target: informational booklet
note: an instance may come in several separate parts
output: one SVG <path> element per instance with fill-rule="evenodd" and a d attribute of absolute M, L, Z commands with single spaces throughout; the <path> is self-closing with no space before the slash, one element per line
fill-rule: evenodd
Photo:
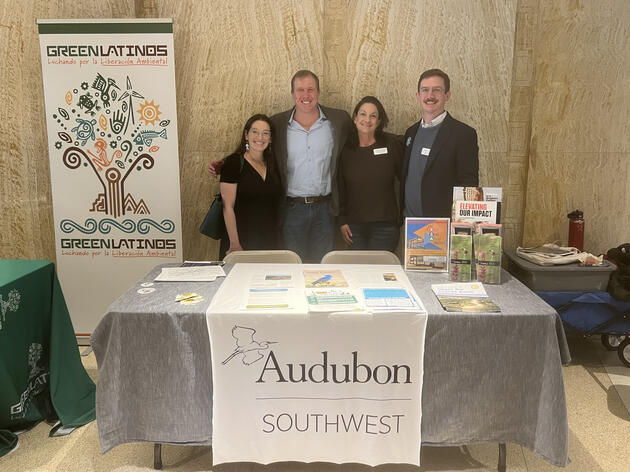
<path fill-rule="evenodd" d="M 333 287 L 348 287 L 348 283 L 343 275 L 342 270 L 304 270 L 303 274 L 304 274 L 305 287 L 308 288 Z"/>
<path fill-rule="evenodd" d="M 217 265 L 204 265 L 200 266 L 180 267 L 168 267 L 162 268 L 161 273 L 153 281 L 185 282 L 196 282 L 213 281 L 218 277 L 226 275 L 222 267 Z"/>
<path fill-rule="evenodd" d="M 476 272 L 477 281 L 488 284 L 501 284 L 501 265 L 502 243 L 502 237 L 491 233 L 484 234 L 474 234 L 474 248 Z"/>
<path fill-rule="evenodd" d="M 251 277 L 248 285 L 253 288 L 289 288 L 294 287 L 294 278 L 291 273 L 279 272 L 254 272 Z"/>
<path fill-rule="evenodd" d="M 494 303 L 488 296 L 482 284 L 478 282 L 473 282 L 469 283 L 435 284 L 431 285 L 432 291 L 434 292 L 444 309 L 449 312 L 493 313 L 501 311 L 499 306 Z"/>
<path fill-rule="evenodd" d="M 476 223 L 480 222 L 497 223 L 497 202 L 490 202 L 462 201 L 458 200 L 454 202 L 454 208 L 453 213 L 457 219 L 456 221 Z"/>
<path fill-rule="evenodd" d="M 501 205 L 503 192 L 501 187 L 453 187 L 453 206 L 451 218 L 452 222 L 466 221 L 475 223 L 480 222 L 501 223 Z"/>
<path fill-rule="evenodd" d="M 464 222 L 455 223 L 451 223 L 450 258 L 449 279 L 453 281 L 464 282 L 470 282 L 472 278 L 473 244 L 473 224 Z"/>
<path fill-rule="evenodd" d="M 248 297 L 244 308 L 248 310 L 269 309 L 286 309 L 291 308 L 291 296 L 289 288 L 250 288 L 248 291 Z"/>
<path fill-rule="evenodd" d="M 408 291 L 403 288 L 364 288 L 363 291 L 366 309 L 373 312 L 416 312 L 421 311 L 420 306 L 414 297 Z"/>
<path fill-rule="evenodd" d="M 332 312 L 360 310 L 363 308 L 356 294 L 352 291 L 346 288 L 306 288 L 306 296 L 310 312 Z"/>
<path fill-rule="evenodd" d="M 181 265 L 180 267 L 187 267 L 200 266 L 215 265 L 222 266 L 226 263 L 223 261 L 184 261 Z"/>

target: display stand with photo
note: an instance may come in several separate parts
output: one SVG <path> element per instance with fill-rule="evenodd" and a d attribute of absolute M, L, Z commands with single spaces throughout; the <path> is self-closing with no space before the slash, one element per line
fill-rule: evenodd
<path fill-rule="evenodd" d="M 449 230 L 450 218 L 405 218 L 405 270 L 412 270 L 438 272 L 448 272 L 449 250 Z"/>

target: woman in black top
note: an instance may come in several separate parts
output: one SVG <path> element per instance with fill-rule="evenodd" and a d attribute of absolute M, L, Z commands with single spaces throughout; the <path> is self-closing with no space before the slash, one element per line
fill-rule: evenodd
<path fill-rule="evenodd" d="M 338 177 L 340 196 L 340 213 L 338 222 L 343 239 L 352 249 L 365 250 L 385 250 L 394 252 L 398 243 L 399 233 L 399 214 L 396 187 L 399 177 L 403 148 L 399 138 L 383 131 L 389 120 L 381 102 L 373 96 L 365 96 L 356 106 L 353 113 L 353 119 L 355 132 L 350 135 L 342 153 Z"/>
<path fill-rule="evenodd" d="M 240 144 L 234 153 L 227 157 L 221 170 L 220 187 L 223 203 L 223 211 L 227 234 L 221 241 L 220 255 L 221 259 L 226 253 L 237 250 L 278 249 L 278 208 L 282 194 L 282 188 L 273 153 L 271 149 L 272 127 L 271 121 L 266 115 L 256 114 L 249 118 L 245 124 Z"/>

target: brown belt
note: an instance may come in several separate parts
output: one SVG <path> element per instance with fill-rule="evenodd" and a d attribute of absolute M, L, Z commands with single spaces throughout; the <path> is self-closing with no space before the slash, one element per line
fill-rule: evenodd
<path fill-rule="evenodd" d="M 331 195 L 320 196 L 322 195 L 318 196 L 297 197 L 293 197 L 287 196 L 287 200 L 291 202 L 298 202 L 307 204 L 319 202 L 327 200 L 330 196 Z"/>

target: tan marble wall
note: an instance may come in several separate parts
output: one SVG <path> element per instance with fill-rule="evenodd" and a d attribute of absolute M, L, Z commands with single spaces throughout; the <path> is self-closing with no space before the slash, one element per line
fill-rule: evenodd
<path fill-rule="evenodd" d="M 216 258 L 217 244 L 198 234 L 197 227 L 218 185 L 207 176 L 206 164 L 229 153 L 236 144 L 244 120 L 255 111 L 277 112 L 290 107 L 289 79 L 296 70 L 308 67 L 321 75 L 322 103 L 350 110 L 361 96 L 372 93 L 382 99 L 391 118 L 390 131 L 401 133 L 420 116 L 414 96 L 418 77 L 425 68 L 440 67 L 448 72 L 452 80 L 452 97 L 447 109 L 457 118 L 474 126 L 479 134 L 482 185 L 507 185 L 514 167 L 508 157 L 514 142 L 511 116 L 517 12 L 517 0 L 410 0 L 368 1 L 230 0 L 220 1 L 164 0 L 88 2 L 25 0 L 18 7 L 15 1 L 0 0 L 0 80 L 9 86 L 0 88 L 0 103 L 3 118 L 0 122 L 0 209 L 3 215 L 0 221 L 0 257 L 54 258 L 52 218 L 36 18 L 93 17 L 174 17 L 184 251 L 184 258 Z M 507 197 L 506 205 L 519 207 L 524 190 L 523 184 Z M 521 214 L 517 212 L 506 236 L 509 241 L 517 240 Z"/>
<path fill-rule="evenodd" d="M 57 0 L 1 0 L 0 8 L 0 258 L 55 258 L 50 182 L 39 47 L 35 20 L 39 18 L 104 17 L 118 17 L 133 16 L 133 4 L 125 0 L 102 2 L 73 2 Z"/>
<path fill-rule="evenodd" d="M 630 121 L 628 114 L 630 107 L 630 2 L 625 0 L 589 1 L 563 0 L 552 2 L 541 1 L 535 32 L 535 79 L 525 221 L 524 244 L 529 245 L 558 240 L 567 243 L 568 221 L 565 214 L 577 208 L 585 211 L 585 249 L 597 254 L 630 239 Z"/>

